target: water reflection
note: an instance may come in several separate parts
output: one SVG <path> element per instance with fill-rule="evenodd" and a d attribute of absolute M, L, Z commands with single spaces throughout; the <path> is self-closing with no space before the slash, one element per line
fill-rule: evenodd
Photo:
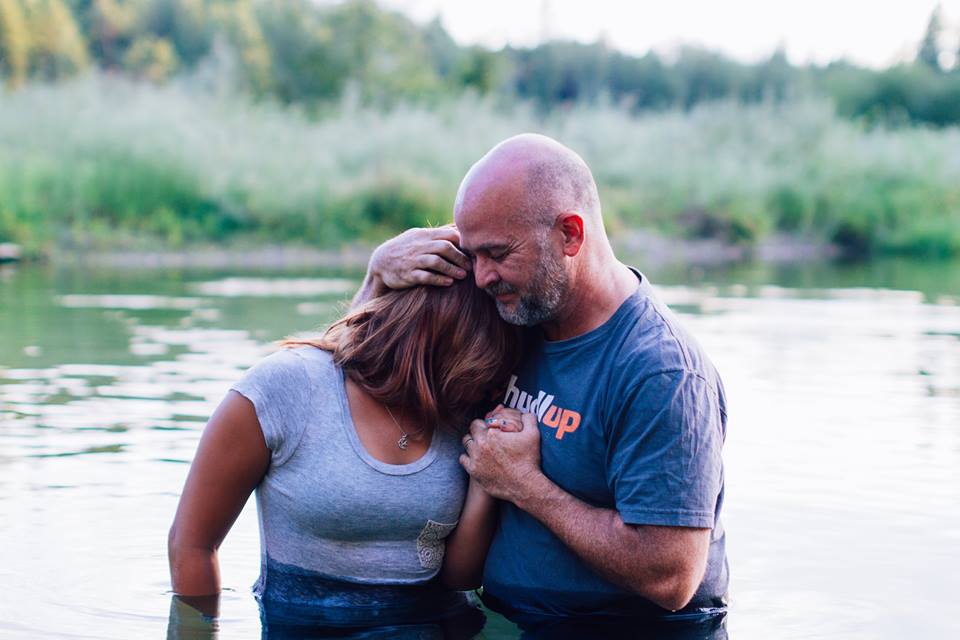
<path fill-rule="evenodd" d="M 167 309 L 191 310 L 201 306 L 205 301 L 198 298 L 161 296 L 157 295 L 90 295 L 72 294 L 59 297 L 59 304 L 68 308 L 92 308 L 142 310 Z"/>
<path fill-rule="evenodd" d="M 955 566 L 960 532 L 960 268 L 945 267 L 936 272 L 902 265 L 861 267 L 843 271 L 759 268 L 757 272 L 649 274 L 718 364 L 730 395 L 730 430 L 726 449 L 728 549 L 732 571 L 730 631 L 736 638 L 845 638 L 949 637 L 955 629 L 949 613 L 960 582 Z M 60 272 L 21 267 L 0 269 L 0 538 L 4 541 L 0 575 L 7 593 L 0 607 L 0 636 L 50 638 L 83 635 L 105 638 L 156 637 L 165 629 L 190 637 L 261 638 L 260 612 L 248 589 L 259 571 L 258 531 L 252 503 L 244 510 L 221 551 L 224 591 L 216 624 L 178 608 L 169 595 L 164 539 L 204 420 L 241 371 L 270 350 L 270 341 L 323 324 L 355 285 L 302 274 L 181 273 Z M 491 612 L 481 638 L 515 638 L 521 631 Z M 571 624 L 551 633 L 597 634 Z"/>
<path fill-rule="evenodd" d="M 459 614 L 439 620 L 405 624 L 341 625 L 322 624 L 296 615 L 269 613 L 261 606 L 261 640 L 304 640 L 322 638 L 365 639 L 468 640 L 489 633 L 483 629 L 488 618 L 477 604 L 464 608 Z M 585 638 L 602 638 L 612 640 L 727 640 L 727 618 L 725 612 L 670 621 L 660 620 L 623 622 L 602 618 L 567 618 L 531 617 L 520 622 L 520 637 L 524 640 L 581 640 Z M 185 597 L 171 596 L 167 640 L 217 640 L 220 636 L 220 605 L 218 596 Z"/>
<path fill-rule="evenodd" d="M 271 278 L 232 277 L 215 281 L 196 283 L 191 286 L 191 290 L 204 295 L 232 297 L 308 297 L 336 294 L 351 294 L 358 288 L 355 280 L 339 278 Z"/>
<path fill-rule="evenodd" d="M 283 607 L 279 609 L 260 603 L 261 640 L 304 640 L 316 638 L 383 639 L 410 639 L 465 640 L 476 637 L 485 625 L 486 617 L 476 601 L 458 608 L 452 613 L 438 618 L 422 617 L 415 621 L 388 621 L 382 610 L 363 611 L 359 609 L 344 611 L 342 607 L 319 610 L 314 606 L 307 615 L 302 608 Z M 220 604 L 218 596 L 185 597 L 172 596 L 167 631 L 168 640 L 218 639 L 220 627 Z M 362 623 L 365 615 L 371 623 Z"/>
<path fill-rule="evenodd" d="M 215 640 L 219 638 L 220 625 L 219 621 L 220 607 L 220 596 L 201 596 L 185 597 L 173 595 L 170 600 L 170 609 L 167 630 L 167 640 Z"/>
<path fill-rule="evenodd" d="M 538 623 L 521 623 L 522 640 L 580 640 L 586 638 L 601 638 L 609 640 L 727 640 L 727 614 L 717 614 L 693 620 L 659 621 L 642 622 L 632 621 L 627 622 L 593 618 L 567 620 L 563 619 L 544 620 Z"/>

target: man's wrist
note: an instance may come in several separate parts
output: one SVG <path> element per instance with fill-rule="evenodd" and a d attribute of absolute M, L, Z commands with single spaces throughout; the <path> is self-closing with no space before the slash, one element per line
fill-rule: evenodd
<path fill-rule="evenodd" d="M 383 279 L 379 272 L 373 272 L 368 276 L 369 281 L 368 284 L 370 293 L 375 297 L 380 295 L 385 292 L 387 288 Z"/>
<path fill-rule="evenodd" d="M 518 489 L 510 499 L 518 508 L 535 516 L 548 502 L 556 497 L 556 493 L 559 489 L 539 468 L 527 474 Z"/>
<path fill-rule="evenodd" d="M 368 262 L 367 280 L 374 291 L 377 291 L 384 286 L 382 267 L 384 248 L 385 242 L 374 249 Z"/>
<path fill-rule="evenodd" d="M 367 300 L 380 296 L 389 290 L 385 282 L 379 269 L 376 269 L 372 264 L 368 272 L 362 285 L 365 296 Z"/>

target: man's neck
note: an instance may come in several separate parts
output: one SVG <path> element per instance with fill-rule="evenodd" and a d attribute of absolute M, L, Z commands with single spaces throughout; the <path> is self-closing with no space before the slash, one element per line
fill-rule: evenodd
<path fill-rule="evenodd" d="M 600 266 L 578 275 L 577 281 L 570 289 L 568 299 L 557 318 L 541 325 L 547 340 L 558 341 L 577 337 L 597 328 L 609 320 L 626 299 L 635 292 L 639 284 L 636 275 L 626 266 L 615 260 L 611 260 L 608 264 Z"/>

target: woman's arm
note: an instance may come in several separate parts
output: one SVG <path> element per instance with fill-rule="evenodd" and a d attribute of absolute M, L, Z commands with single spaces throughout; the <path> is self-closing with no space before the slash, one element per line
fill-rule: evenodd
<path fill-rule="evenodd" d="M 168 538 L 168 552 L 173 592 L 183 596 L 200 596 L 220 593 L 220 580 L 217 550 L 253 490 L 265 475 L 270 462 L 270 452 L 267 447 L 252 403 L 238 392 L 230 391 L 206 425 L 187 479 Z"/>
<path fill-rule="evenodd" d="M 478 482 L 470 479 L 466 498 L 459 522 L 457 527 L 447 540 L 443 566 L 441 570 L 441 581 L 451 589 L 466 590 L 477 588 L 481 583 L 484 564 L 497 523 L 497 501 L 484 491 Z M 499 406 L 486 414 L 485 421 L 489 428 L 494 428 L 506 431 L 517 431 L 521 429 L 520 411 Z M 471 437 L 467 434 L 464 438 L 465 443 Z"/>
<path fill-rule="evenodd" d="M 485 492 L 478 483 L 470 479 L 466 498 L 459 522 L 456 528 L 447 539 L 443 563 L 440 573 L 441 582 L 450 589 L 459 590 L 470 590 L 480 586 L 485 561 L 497 522 L 497 502 Z"/>

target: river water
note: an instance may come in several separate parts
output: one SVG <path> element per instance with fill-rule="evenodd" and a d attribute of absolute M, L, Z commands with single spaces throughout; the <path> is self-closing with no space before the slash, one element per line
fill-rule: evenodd
<path fill-rule="evenodd" d="M 861 266 L 814 265 L 803 267 L 744 266 L 730 269 L 664 268 L 647 271 L 652 281 L 705 346 L 724 377 L 729 399 L 725 520 L 732 576 L 729 630 L 732 638 L 951 638 L 960 635 L 956 599 L 960 589 L 960 264 L 880 262 Z M 0 583 L 0 638 L 154 638 L 166 635 L 171 607 L 165 552 L 166 533 L 205 418 L 242 370 L 267 353 L 273 340 L 323 325 L 357 286 L 356 273 L 118 270 L 39 267 L 0 268 Z M 260 638 L 258 610 L 249 589 L 258 572 L 258 532 L 252 499 L 228 536 L 221 552 L 223 585 L 219 638 Z M 518 637 L 511 624 L 492 614 L 482 638 Z"/>

